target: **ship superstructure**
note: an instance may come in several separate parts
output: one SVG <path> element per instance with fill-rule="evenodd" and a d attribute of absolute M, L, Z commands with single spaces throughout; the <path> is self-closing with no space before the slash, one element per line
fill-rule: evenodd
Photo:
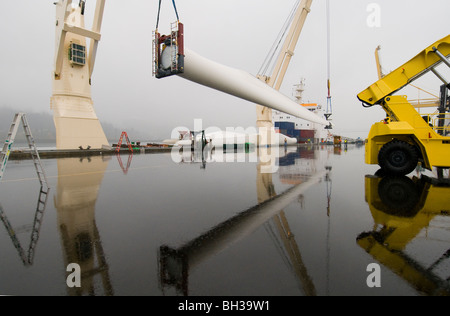
<path fill-rule="evenodd" d="M 272 117 L 276 131 L 289 137 L 296 138 L 299 143 L 313 143 L 317 144 L 326 143 L 329 136 L 329 130 L 326 129 L 321 125 L 278 111 L 273 111 Z M 321 117 L 325 116 L 325 112 L 321 105 L 316 103 L 303 103 L 303 94 L 305 90 L 305 80 L 303 77 L 298 84 L 294 85 L 293 90 L 293 96 L 298 104 L 302 107 Z"/>

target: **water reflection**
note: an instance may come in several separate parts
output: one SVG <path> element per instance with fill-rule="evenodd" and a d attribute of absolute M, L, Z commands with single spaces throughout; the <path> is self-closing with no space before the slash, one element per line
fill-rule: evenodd
<path fill-rule="evenodd" d="M 173 161 L 178 161 L 179 163 L 188 164 L 200 164 L 200 169 L 206 169 L 207 163 L 212 163 L 216 161 L 214 157 L 216 151 L 212 144 L 213 143 L 208 143 L 203 146 L 200 143 L 196 144 L 201 146 L 199 147 L 183 146 L 176 152 L 177 149 L 175 147 L 172 151 L 172 154 L 179 157 Z"/>
<path fill-rule="evenodd" d="M 48 196 L 50 190 L 47 186 L 43 186 L 39 188 L 39 193 L 32 229 L 31 227 L 30 245 L 29 243 L 27 254 L 21 244 L 17 235 L 17 230 L 13 228 L 1 204 L 0 205 L 0 217 L 12 241 L 14 246 L 18 252 L 20 258 L 24 266 L 29 266 L 33 265 L 35 255 L 35 251 L 39 238 L 41 227 L 43 221 L 44 215 L 45 210 L 47 206 Z"/>
<path fill-rule="evenodd" d="M 133 157 L 133 152 L 130 152 L 128 156 L 126 168 L 124 165 L 122 160 L 122 156 L 118 152 L 116 155 L 119 165 L 125 175 L 127 175 L 128 172 L 131 166 L 132 161 Z"/>
<path fill-rule="evenodd" d="M 34 266 L 30 270 L 17 263 L 17 250 L 11 248 L 10 235 L 1 240 L 8 246 L 9 255 L 4 257 L 7 267 L 1 275 L 3 293 L 91 295 L 137 294 L 150 295 L 186 295 L 210 293 L 225 295 L 234 293 L 264 295 L 271 293 L 277 295 L 358 294 L 372 294 L 371 289 L 367 289 L 365 271 L 359 274 L 361 258 L 369 257 L 355 242 L 355 237 L 373 222 L 368 211 L 362 217 L 360 211 L 368 208 L 362 197 L 361 173 L 357 172 L 363 151 L 345 152 L 345 147 L 322 146 L 275 148 L 266 153 L 277 160 L 264 158 L 253 162 L 256 152 L 227 152 L 221 165 L 216 159 L 216 152 L 188 161 L 195 164 L 176 166 L 169 154 L 122 156 L 122 165 L 116 156 L 49 160 L 54 202 L 47 205 L 46 216 L 52 215 L 42 227 L 40 242 L 47 245 L 38 249 Z M 3 183 L 3 205 L 12 223 L 17 222 L 13 215 L 14 200 L 7 197 L 18 191 L 16 187 L 29 182 L 21 176 L 22 164 L 10 182 Z M 66 285 L 67 267 L 71 263 L 80 264 L 82 273 L 81 288 L 70 288 Z M 383 293 L 392 291 L 390 284 L 397 282 L 396 276 L 383 279 Z M 448 247 L 429 266 L 443 267 L 445 256 L 439 259 Z M 418 246 L 414 249 L 421 255 L 427 254 L 431 248 Z M 31 211 L 24 215 L 26 224 L 32 221 Z M 30 197 L 33 212 L 36 197 L 33 191 Z M 331 205 L 332 179 L 336 197 Z M 21 240 L 23 248 L 19 253 L 27 256 L 25 243 Z M 378 214 L 374 232 L 379 232 Z M 334 273 L 343 266 L 347 267 L 345 272 Z M 341 198 L 354 196 L 356 191 L 360 199 Z M 348 177 L 348 169 L 354 170 L 353 177 Z M 206 170 L 198 170 L 206 160 Z M 408 256 L 416 259 L 417 255 L 406 252 Z M 389 223 L 387 232 L 395 223 Z"/>
<path fill-rule="evenodd" d="M 189 295 L 189 276 L 192 270 L 199 266 L 203 261 L 207 260 L 231 245 L 251 234 L 261 226 L 266 225 L 267 230 L 277 245 L 282 245 L 283 253 L 293 270 L 306 295 L 316 295 L 316 289 L 308 273 L 295 238 L 290 229 L 288 221 L 283 210 L 294 201 L 302 199 L 302 193 L 309 188 L 326 179 L 330 169 L 326 167 L 326 155 L 317 158 L 315 148 L 297 148 L 292 149 L 284 148 L 268 148 L 267 150 L 258 152 L 260 161 L 257 165 L 257 171 L 256 188 L 258 200 L 258 204 L 244 211 L 214 227 L 210 230 L 178 248 L 172 248 L 166 245 L 160 247 L 158 259 L 160 276 L 160 284 L 163 294 L 173 288 L 178 295 Z M 277 167 L 281 181 L 293 185 L 280 195 L 276 193 L 273 181 L 274 173 L 268 171 L 274 169 L 274 160 L 260 156 L 265 154 L 273 158 L 275 154 L 278 159 Z M 233 159 L 239 160 L 237 151 L 225 154 L 234 155 Z M 249 153 L 240 153 L 247 156 Z"/>
<path fill-rule="evenodd" d="M 95 206 L 100 188 L 110 157 L 95 156 L 97 157 L 59 159 L 57 163 L 58 171 L 58 180 L 54 202 L 57 213 L 57 219 L 63 250 L 65 267 L 73 262 L 79 264 L 81 269 L 81 287 L 68 288 L 68 295 L 96 295 L 95 290 L 104 289 L 102 295 L 114 295 L 109 275 L 109 267 L 106 261 L 99 233 L 95 219 Z"/>
<path fill-rule="evenodd" d="M 401 277 L 419 292 L 428 295 L 450 295 L 450 288 L 448 270 L 450 259 L 449 241 L 433 238 L 436 230 L 448 230 L 448 227 L 433 227 L 432 223 L 436 218 L 450 215 L 450 185 L 422 175 L 421 177 L 403 177 L 397 178 L 389 177 L 365 176 L 366 201 L 369 205 L 374 222 L 373 231 L 360 234 L 357 238 L 357 244 L 379 262 Z M 427 250 L 418 254 L 413 252 L 408 248 L 422 234 L 421 239 L 425 239 Z M 429 254 L 424 258 L 420 258 L 426 254 Z"/>

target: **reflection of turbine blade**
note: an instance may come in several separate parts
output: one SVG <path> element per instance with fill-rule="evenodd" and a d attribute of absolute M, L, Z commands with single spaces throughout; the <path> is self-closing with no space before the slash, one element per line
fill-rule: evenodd
<path fill-rule="evenodd" d="M 320 174 L 313 177 L 306 182 L 296 186 L 288 190 L 284 193 L 278 196 L 239 214 L 217 226 L 205 234 L 187 244 L 182 248 L 183 252 L 189 253 L 189 267 L 191 268 L 206 258 L 226 248 L 226 247 L 250 234 L 271 218 L 278 212 L 286 207 L 302 193 L 322 179 L 324 175 Z"/>
<path fill-rule="evenodd" d="M 254 103 L 261 105 L 313 122 L 323 125 L 329 125 L 329 122 L 308 110 L 255 77 L 244 71 L 228 67 L 205 58 L 185 48 L 185 64 L 184 73 L 177 75 L 183 78 Z"/>
<path fill-rule="evenodd" d="M 182 247 L 176 250 L 171 249 L 165 246 L 161 247 L 161 259 L 163 260 L 161 266 L 161 275 L 166 283 L 182 283 L 178 285 L 187 293 L 186 285 L 186 281 L 188 270 L 193 268 L 204 260 L 222 251 L 229 246 L 249 235 L 287 206 L 301 194 L 312 186 L 321 181 L 327 172 L 324 171 L 313 176 L 305 182 L 291 188 L 285 192 L 245 211 L 220 224 L 206 233 L 193 240 Z"/>
<path fill-rule="evenodd" d="M 101 241 L 95 219 L 95 206 L 103 177 L 111 157 L 102 157 L 98 156 L 87 159 L 70 158 L 58 160 L 58 179 L 57 192 L 55 198 L 55 206 L 57 210 L 59 228 L 63 249 L 65 265 L 76 263 L 80 265 L 81 271 L 81 288 L 73 288 L 69 289 L 71 295 L 81 295 L 85 292 L 92 296 L 94 290 L 99 288 L 94 277 L 99 274 L 105 295 L 113 295 L 113 290 L 109 276 L 109 268 L 105 258 Z"/>
<path fill-rule="evenodd" d="M 293 235 L 291 232 L 286 216 L 284 211 L 280 211 L 279 215 L 274 216 L 273 220 L 278 230 L 286 251 L 291 261 L 292 266 L 295 273 L 299 279 L 302 285 L 304 291 L 307 296 L 315 296 L 317 295 L 315 287 L 313 281 L 309 275 L 305 265 L 302 258 L 299 248 Z"/>

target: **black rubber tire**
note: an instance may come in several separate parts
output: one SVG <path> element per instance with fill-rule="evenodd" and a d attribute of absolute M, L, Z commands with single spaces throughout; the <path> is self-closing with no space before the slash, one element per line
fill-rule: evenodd
<path fill-rule="evenodd" d="M 378 159 L 379 164 L 382 169 L 388 174 L 400 176 L 408 175 L 410 173 L 416 168 L 419 160 L 418 152 L 414 146 L 407 143 L 403 141 L 395 140 L 384 145 L 379 152 Z"/>
<path fill-rule="evenodd" d="M 383 210 L 384 213 L 391 215 L 408 218 L 412 218 L 417 214 L 421 193 L 418 186 L 408 177 L 385 177 L 380 182 L 378 188 L 378 192 L 380 199 L 385 207 Z"/>

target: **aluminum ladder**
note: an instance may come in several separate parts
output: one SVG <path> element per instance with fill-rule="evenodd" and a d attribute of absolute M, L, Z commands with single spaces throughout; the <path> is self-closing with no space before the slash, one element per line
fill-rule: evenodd
<path fill-rule="evenodd" d="M 0 181 L 2 180 L 11 151 L 20 123 L 21 121 L 23 126 L 26 138 L 30 149 L 30 153 L 36 170 L 41 187 L 48 187 L 47 178 L 41 162 L 39 154 L 30 129 L 25 113 L 16 113 L 10 128 L 7 138 L 5 142 L 2 150 L 0 153 Z"/>

